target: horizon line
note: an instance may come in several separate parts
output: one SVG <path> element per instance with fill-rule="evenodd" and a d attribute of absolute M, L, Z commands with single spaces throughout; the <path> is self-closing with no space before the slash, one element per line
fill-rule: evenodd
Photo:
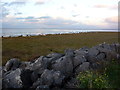
<path fill-rule="evenodd" d="M 80 30 L 120 30 L 118 29 L 108 29 L 110 28 L 106 29 L 86 29 L 74 28 L 0 28 L 1 29 L 66 29 L 77 30 L 77 29 Z"/>

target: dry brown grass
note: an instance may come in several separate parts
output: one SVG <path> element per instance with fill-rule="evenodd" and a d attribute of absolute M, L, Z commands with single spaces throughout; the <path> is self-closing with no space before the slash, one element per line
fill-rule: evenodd
<path fill-rule="evenodd" d="M 118 42 L 118 33 L 108 32 L 98 32 L 96 33 L 85 33 L 71 34 L 53 35 L 40 36 L 22 37 L 7 37 L 2 38 L 2 50 L 3 48 L 2 55 L 2 63 L 5 64 L 7 60 L 9 60 L 11 58 L 19 58 L 23 61 L 33 60 L 34 59 L 42 55 L 46 55 L 50 53 L 55 52 L 63 53 L 63 51 L 67 48 L 72 48 L 77 49 L 85 46 L 90 47 L 91 47 L 98 44 L 105 42 L 107 43 L 111 43 Z"/>

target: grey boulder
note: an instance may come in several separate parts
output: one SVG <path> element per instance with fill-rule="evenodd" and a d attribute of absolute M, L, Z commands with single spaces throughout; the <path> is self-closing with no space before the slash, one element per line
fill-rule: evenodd
<path fill-rule="evenodd" d="M 79 55 L 86 56 L 86 55 L 88 52 L 89 48 L 85 47 L 79 49 L 74 51 L 75 55 Z"/>
<path fill-rule="evenodd" d="M 49 58 L 52 62 L 53 61 L 63 56 L 63 54 L 57 53 L 50 53 L 52 54 L 49 54 L 45 57 Z"/>
<path fill-rule="evenodd" d="M 21 62 L 20 66 L 19 67 L 19 68 L 24 69 L 27 67 L 29 67 L 31 63 L 29 62 Z"/>
<path fill-rule="evenodd" d="M 46 70 L 47 68 L 48 67 L 50 62 L 49 59 L 48 59 L 43 56 L 42 56 L 37 59 L 36 60 L 36 61 L 27 67 L 25 68 L 28 69 L 29 69 L 33 71 L 39 73 L 37 74 L 42 74 L 45 68 Z"/>
<path fill-rule="evenodd" d="M 31 87 L 32 88 L 36 88 L 41 85 L 42 85 L 42 79 L 40 78 L 38 78 L 33 84 Z"/>
<path fill-rule="evenodd" d="M 67 49 L 63 52 L 65 52 L 65 56 L 73 57 L 74 55 L 74 50 L 72 49 Z"/>
<path fill-rule="evenodd" d="M 72 57 L 66 56 L 62 57 L 60 59 L 56 60 L 55 64 L 52 65 L 52 69 L 58 71 L 59 71 L 67 77 L 71 76 L 71 75 L 73 72 L 73 60 L 70 58 Z"/>
<path fill-rule="evenodd" d="M 11 59 L 5 64 L 5 67 L 6 71 L 13 70 L 17 69 L 21 63 L 19 59 L 15 58 Z"/>
<path fill-rule="evenodd" d="M 90 57 L 94 57 L 98 55 L 99 51 L 96 47 L 93 47 L 89 49 L 88 52 L 88 53 Z"/>
<path fill-rule="evenodd" d="M 105 53 L 101 53 L 96 56 L 97 60 L 102 60 L 106 59 L 106 54 Z"/>
<path fill-rule="evenodd" d="M 95 47 L 93 47 L 89 49 L 88 52 L 88 61 L 94 63 L 97 59 L 97 57 L 96 56 L 100 53 L 98 49 Z"/>
<path fill-rule="evenodd" d="M 49 70 L 47 69 L 45 70 L 44 71 L 42 75 L 41 74 L 42 84 L 45 85 L 51 86 L 52 85 L 57 86 L 61 86 L 65 77 L 66 76 L 62 75 L 60 71 Z"/>
<path fill-rule="evenodd" d="M 84 62 L 84 63 L 78 66 L 78 68 L 76 68 L 75 73 L 78 74 L 80 73 L 78 72 L 83 72 L 89 70 L 90 68 L 90 63 L 88 62 Z"/>
<path fill-rule="evenodd" d="M 85 57 L 86 56 L 78 55 L 76 56 L 75 56 L 73 60 L 74 64 L 74 68 L 83 63 L 87 61 Z"/>
<path fill-rule="evenodd" d="M 4 75 L 3 82 L 3 88 L 22 88 L 23 87 L 21 77 L 20 78 L 21 72 L 23 70 L 19 69 L 14 70 L 16 71 L 11 71 L 11 73 L 10 73 L 5 76 Z"/>

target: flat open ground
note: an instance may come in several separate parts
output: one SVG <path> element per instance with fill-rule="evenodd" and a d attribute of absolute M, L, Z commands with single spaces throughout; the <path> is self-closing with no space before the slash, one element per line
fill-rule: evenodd
<path fill-rule="evenodd" d="M 4 65 L 6 61 L 12 58 L 19 58 L 23 61 L 33 60 L 34 59 L 42 55 L 46 55 L 50 53 L 55 52 L 63 53 L 65 49 L 69 48 L 78 49 L 85 46 L 90 47 L 91 47 L 104 42 L 109 43 L 118 43 L 118 33 L 116 32 L 96 32 L 90 32 L 92 33 L 87 33 L 69 34 L 48 35 L 44 36 L 42 35 L 37 36 L 17 37 L 6 37 L 2 38 L 2 62 Z"/>

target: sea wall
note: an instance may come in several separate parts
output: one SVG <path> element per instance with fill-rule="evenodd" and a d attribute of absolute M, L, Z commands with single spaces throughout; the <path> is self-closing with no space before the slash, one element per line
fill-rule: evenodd
<path fill-rule="evenodd" d="M 84 47 L 77 50 L 70 49 L 66 49 L 64 52 L 64 54 L 56 53 L 52 53 L 45 56 L 41 56 L 35 60 L 27 62 L 28 61 L 24 62 L 16 58 L 13 58 L 9 60 L 8 61 L 0 70 L 2 71 L 2 76 L 0 76 L 2 79 L 2 87 L 5 88 L 34 88 L 37 90 L 38 90 L 41 88 L 65 88 L 74 86 L 74 85 L 77 81 L 75 77 L 81 72 L 83 72 L 89 70 L 93 70 L 98 69 L 102 67 L 102 62 L 110 61 L 110 60 L 114 59 L 119 61 L 120 59 L 120 44 L 116 43 L 117 44 L 108 44 L 104 43 L 93 47 L 92 48 Z"/>

